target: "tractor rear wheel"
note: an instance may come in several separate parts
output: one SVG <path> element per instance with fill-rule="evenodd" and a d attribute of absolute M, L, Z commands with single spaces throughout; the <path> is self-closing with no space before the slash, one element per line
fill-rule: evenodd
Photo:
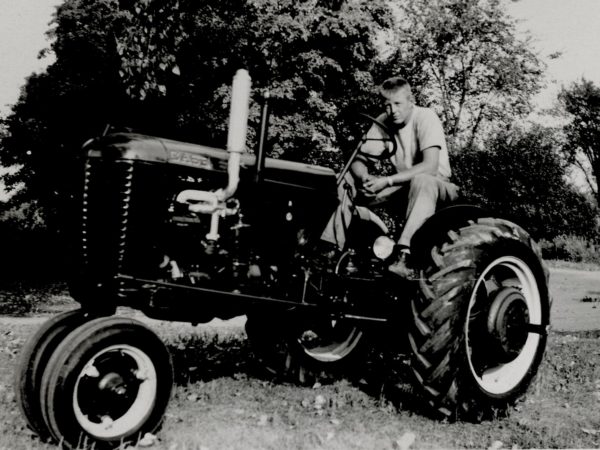
<path fill-rule="evenodd" d="M 408 335 L 412 366 L 417 385 L 435 410 L 449 418 L 476 420 L 503 413 L 520 398 L 532 381 L 541 362 L 546 343 L 550 311 L 547 273 L 536 245 L 524 230 L 511 222 L 493 218 L 482 218 L 456 231 L 449 231 L 447 241 L 431 250 L 432 263 L 421 271 L 420 288 L 415 298 L 411 300 L 412 321 Z"/>

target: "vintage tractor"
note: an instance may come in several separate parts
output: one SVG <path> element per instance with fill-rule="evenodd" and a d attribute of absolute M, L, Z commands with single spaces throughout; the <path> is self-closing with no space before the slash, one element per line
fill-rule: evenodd
<path fill-rule="evenodd" d="M 171 358 L 162 341 L 140 321 L 113 315 L 119 305 L 135 308 L 151 318 L 196 323 L 247 314 L 246 330 L 257 357 L 271 373 L 305 383 L 325 374 L 341 375 L 373 345 L 375 335 L 382 332 L 405 345 L 414 375 L 414 385 L 434 410 L 452 419 L 505 410 L 525 392 L 537 371 L 545 348 L 550 311 L 547 274 L 535 243 L 521 227 L 471 206 L 453 205 L 440 210 L 424 224 L 412 240 L 412 253 L 419 279 L 403 279 L 387 272 L 394 241 L 384 221 L 363 206 L 354 205 L 345 248 L 330 261 L 314 250 L 323 229 L 336 208 L 349 164 L 360 152 L 360 143 L 340 175 L 327 168 L 265 157 L 264 146 L 269 112 L 265 101 L 256 156 L 244 153 L 250 88 L 249 74 L 241 70 L 234 78 L 227 150 L 127 133 L 110 134 L 89 141 L 83 146 L 87 156 L 82 182 L 76 252 L 71 294 L 82 308 L 53 317 L 26 343 L 16 377 L 17 400 L 29 426 L 41 436 L 73 448 L 91 443 L 97 448 L 111 448 L 158 429 L 169 400 L 173 378 Z"/>

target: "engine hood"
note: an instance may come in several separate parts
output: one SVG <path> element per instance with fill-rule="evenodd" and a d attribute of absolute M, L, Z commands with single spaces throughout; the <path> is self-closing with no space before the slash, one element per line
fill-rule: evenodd
<path fill-rule="evenodd" d="M 115 133 L 90 140 L 84 144 L 83 150 L 87 152 L 88 158 L 96 158 L 120 160 L 134 160 L 146 162 L 178 165 L 206 170 L 225 172 L 227 168 L 228 152 L 223 149 L 188 143 L 133 133 Z M 325 167 L 272 158 L 265 158 L 264 180 L 279 183 L 299 185 L 315 189 L 335 189 L 336 178 L 333 170 Z M 242 177 L 247 176 L 250 168 L 256 164 L 256 156 L 249 154 L 242 154 L 241 161 Z"/>

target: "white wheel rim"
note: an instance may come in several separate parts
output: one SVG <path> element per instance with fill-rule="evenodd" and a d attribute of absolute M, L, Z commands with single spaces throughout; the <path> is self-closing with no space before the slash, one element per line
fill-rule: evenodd
<path fill-rule="evenodd" d="M 300 338 L 298 342 L 309 357 L 321 362 L 336 362 L 348 356 L 357 346 L 363 337 L 363 333 L 358 327 L 354 326 L 346 328 L 347 321 L 330 320 L 328 324 L 337 337 L 324 345 L 308 348 Z M 343 267 L 343 262 L 351 255 L 351 251 L 346 251 L 340 258 L 335 267 L 335 274 L 341 274 Z"/>
<path fill-rule="evenodd" d="M 307 348 L 301 340 L 299 340 L 300 345 L 303 347 L 306 354 L 316 360 L 323 362 L 334 362 L 343 359 L 353 351 L 359 343 L 362 338 L 363 332 L 356 327 L 351 327 L 343 340 L 333 342 L 327 345 L 319 346 L 312 348 Z M 332 329 L 338 325 L 333 321 L 332 321 Z"/>
<path fill-rule="evenodd" d="M 153 410 L 157 394 L 157 372 L 151 359 L 144 351 L 129 345 L 113 345 L 102 350 L 92 357 L 86 364 L 78 376 L 74 389 L 72 403 L 76 419 L 82 428 L 88 433 L 98 439 L 105 440 L 113 440 L 121 438 L 136 432 L 148 418 Z M 87 378 L 97 378 L 100 383 L 102 375 L 106 377 L 110 374 L 100 374 L 96 366 L 99 359 L 113 356 L 126 356 L 135 364 L 136 368 L 135 376 L 139 383 L 135 397 L 126 412 L 117 417 L 103 416 L 101 420 L 92 420 L 82 407 L 78 398 L 79 391 L 82 386 L 82 382 Z"/>
<path fill-rule="evenodd" d="M 540 334 L 529 332 L 525 343 L 518 356 L 513 360 L 505 364 L 500 363 L 495 367 L 486 369 L 482 374 L 478 374 L 474 366 L 471 356 L 471 348 L 469 336 L 469 319 L 476 300 L 476 295 L 481 285 L 491 273 L 499 268 L 512 272 L 514 278 L 507 278 L 504 285 L 517 287 L 521 292 L 528 308 L 529 324 L 542 326 L 542 311 L 541 298 L 536 279 L 529 266 L 520 259 L 513 256 L 507 256 L 494 260 L 484 271 L 475 284 L 470 300 L 465 323 L 465 341 L 467 357 L 471 373 L 480 388 L 492 395 L 500 396 L 508 393 L 518 386 L 528 373 L 536 357 L 540 341 Z"/>

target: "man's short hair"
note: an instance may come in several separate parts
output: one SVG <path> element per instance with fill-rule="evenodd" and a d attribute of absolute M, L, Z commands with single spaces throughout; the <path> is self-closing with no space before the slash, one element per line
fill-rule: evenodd
<path fill-rule="evenodd" d="M 390 93 L 406 87 L 412 95 L 411 89 L 410 85 L 407 80 L 401 77 L 397 76 L 396 77 L 392 77 L 385 80 L 380 86 L 380 93 L 384 94 L 385 93 Z"/>

